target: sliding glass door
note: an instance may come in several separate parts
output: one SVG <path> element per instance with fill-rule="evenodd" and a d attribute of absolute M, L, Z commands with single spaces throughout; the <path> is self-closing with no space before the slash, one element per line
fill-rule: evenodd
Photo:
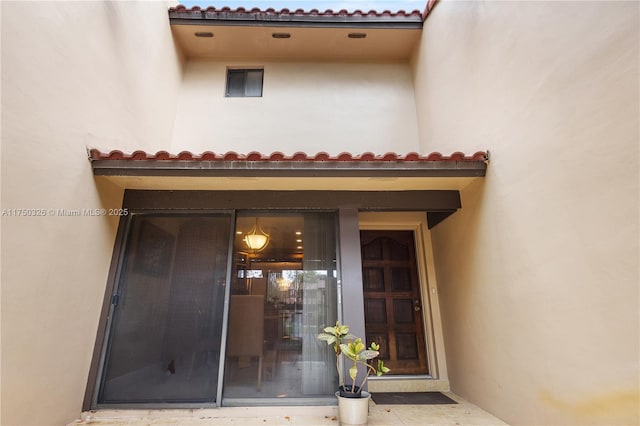
<path fill-rule="evenodd" d="M 97 404 L 141 403 L 215 402 L 218 379 L 225 288 L 232 217 L 231 213 L 210 215 L 134 215 L 131 220 L 121 266 L 119 284 L 112 301 L 112 323 Z"/>
<path fill-rule="evenodd" d="M 315 338 L 325 325 L 334 323 L 337 318 L 336 239 L 335 214 L 319 212 L 261 214 L 250 213 L 238 215 L 234 248 L 234 266 L 232 278 L 224 389 L 225 404 L 250 404 L 253 398 L 297 398 L 324 397 L 331 394 L 337 387 L 335 375 L 335 358 L 324 343 Z"/>
<path fill-rule="evenodd" d="M 275 213 L 238 212 L 204 214 L 190 213 L 137 213 L 131 216 L 124 230 L 123 244 L 117 270 L 115 292 L 112 296 L 95 406 L 146 404 L 150 406 L 203 405 L 250 405 L 261 399 L 260 404 L 276 404 L 285 399 L 330 397 L 336 387 L 335 358 L 325 344 L 315 338 L 322 328 L 337 320 L 336 221 L 334 212 L 279 212 Z"/>

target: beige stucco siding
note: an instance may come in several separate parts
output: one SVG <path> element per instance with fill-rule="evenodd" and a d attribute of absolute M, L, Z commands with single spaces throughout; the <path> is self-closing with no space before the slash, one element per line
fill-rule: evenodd
<path fill-rule="evenodd" d="M 80 414 L 115 237 L 117 216 L 87 216 L 82 209 L 120 207 L 123 189 L 93 178 L 85 149 L 214 152 L 350 153 L 492 151 L 487 177 L 461 190 L 463 208 L 431 230 L 449 380 L 453 391 L 512 424 L 638 424 L 639 254 L 639 5 L 635 2 L 473 2 L 439 1 L 426 22 L 422 40 L 410 63 L 302 60 L 183 60 L 174 45 L 167 15 L 168 2 L 2 2 L 2 171 L 2 275 L 1 310 L 2 366 L 1 424 L 64 424 Z M 224 98 L 226 67 L 265 67 L 263 98 Z"/>
<path fill-rule="evenodd" d="M 198 153 L 203 151 L 247 153 L 253 151 L 268 153 L 279 151 L 289 154 L 301 151 L 313 154 L 322 151 L 335 155 L 342 152 L 360 153 L 369 151 L 377 153 L 394 152 L 405 153 L 419 150 L 411 70 L 407 63 L 353 63 L 253 61 L 249 62 L 236 60 L 221 61 L 189 60 L 186 65 L 183 84 L 181 90 L 172 146 L 174 152 L 187 150 Z M 257 67 L 264 67 L 263 97 L 253 98 L 225 98 L 226 67 Z"/>
<path fill-rule="evenodd" d="M 98 2 L 2 2 L 2 210 L 2 319 L 2 425 L 60 425 L 79 417 L 85 388 L 117 225 L 117 216 L 74 216 L 80 210 L 121 206 L 122 190 L 94 183 L 85 148 L 169 150 L 181 67 L 167 22 L 167 3 Z"/>
<path fill-rule="evenodd" d="M 452 390 L 512 424 L 638 424 L 639 326 L 638 316 L 639 126 L 639 7 L 637 2 L 442 2 L 438 4 L 426 21 L 422 41 L 414 61 L 417 107 L 422 152 L 490 149 L 491 161 L 486 179 L 462 190 L 462 209 L 432 231 L 448 364 Z"/>

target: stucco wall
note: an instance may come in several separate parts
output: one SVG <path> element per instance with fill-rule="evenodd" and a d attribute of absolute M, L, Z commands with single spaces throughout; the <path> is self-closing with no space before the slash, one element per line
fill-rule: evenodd
<path fill-rule="evenodd" d="M 2 2 L 2 294 L 2 425 L 42 425 L 64 424 L 79 415 L 88 373 L 114 240 L 117 217 L 62 216 L 56 209 L 64 209 L 73 214 L 77 209 L 119 207 L 123 191 L 108 187 L 98 188 L 93 179 L 85 147 L 156 150 L 169 149 L 181 74 L 180 62 L 172 40 L 167 17 L 168 2 Z M 36 214 L 34 210 L 19 211 L 10 209 L 44 209 L 40 217 L 24 217 L 15 215 Z"/>
<path fill-rule="evenodd" d="M 190 60 L 186 64 L 172 146 L 173 151 L 189 150 L 194 152 L 213 151 L 217 153 L 232 151 L 243 153 L 258 151 L 265 153 L 280 151 L 290 155 L 298 151 L 314 154 L 322 150 L 334 155 L 343 152 L 361 153 L 368 151 L 383 153 L 391 151 L 403 153 L 419 150 L 411 71 L 407 63 L 330 63 L 255 61 L 251 62 Z M 227 67 L 264 66 L 263 98 L 225 98 L 226 71 Z"/>
<path fill-rule="evenodd" d="M 472 185 L 462 193 L 463 209 L 432 230 L 448 365 L 452 390 L 512 424 L 638 424 L 639 296 L 638 290 L 639 142 L 639 6 L 637 2 L 456 2 L 440 1 L 426 21 L 422 41 L 414 61 L 417 107 L 422 151 L 491 150 L 491 161 L 485 182 Z"/>

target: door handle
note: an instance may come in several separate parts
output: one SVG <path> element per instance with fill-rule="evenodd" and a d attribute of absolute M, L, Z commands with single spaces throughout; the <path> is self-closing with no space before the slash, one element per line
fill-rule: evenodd
<path fill-rule="evenodd" d="M 421 309 L 420 302 L 417 298 L 414 302 L 414 311 L 420 311 Z"/>

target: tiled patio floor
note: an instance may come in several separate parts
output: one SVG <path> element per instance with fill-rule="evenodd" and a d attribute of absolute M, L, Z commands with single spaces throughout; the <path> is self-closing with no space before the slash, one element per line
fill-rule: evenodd
<path fill-rule="evenodd" d="M 132 426 L 155 425 L 238 425 L 248 426 L 257 425 L 291 425 L 302 426 L 329 425 L 338 426 L 337 407 L 333 406 L 315 407 L 226 407 L 215 409 L 177 410 L 108 410 L 84 413 L 83 418 L 69 424 L 69 426 L 88 425 L 100 426 L 105 425 Z M 385 405 L 370 403 L 369 425 L 375 426 L 410 425 L 507 425 L 505 423 L 474 405 L 451 393 L 444 392 L 459 404 L 433 405 Z"/>

